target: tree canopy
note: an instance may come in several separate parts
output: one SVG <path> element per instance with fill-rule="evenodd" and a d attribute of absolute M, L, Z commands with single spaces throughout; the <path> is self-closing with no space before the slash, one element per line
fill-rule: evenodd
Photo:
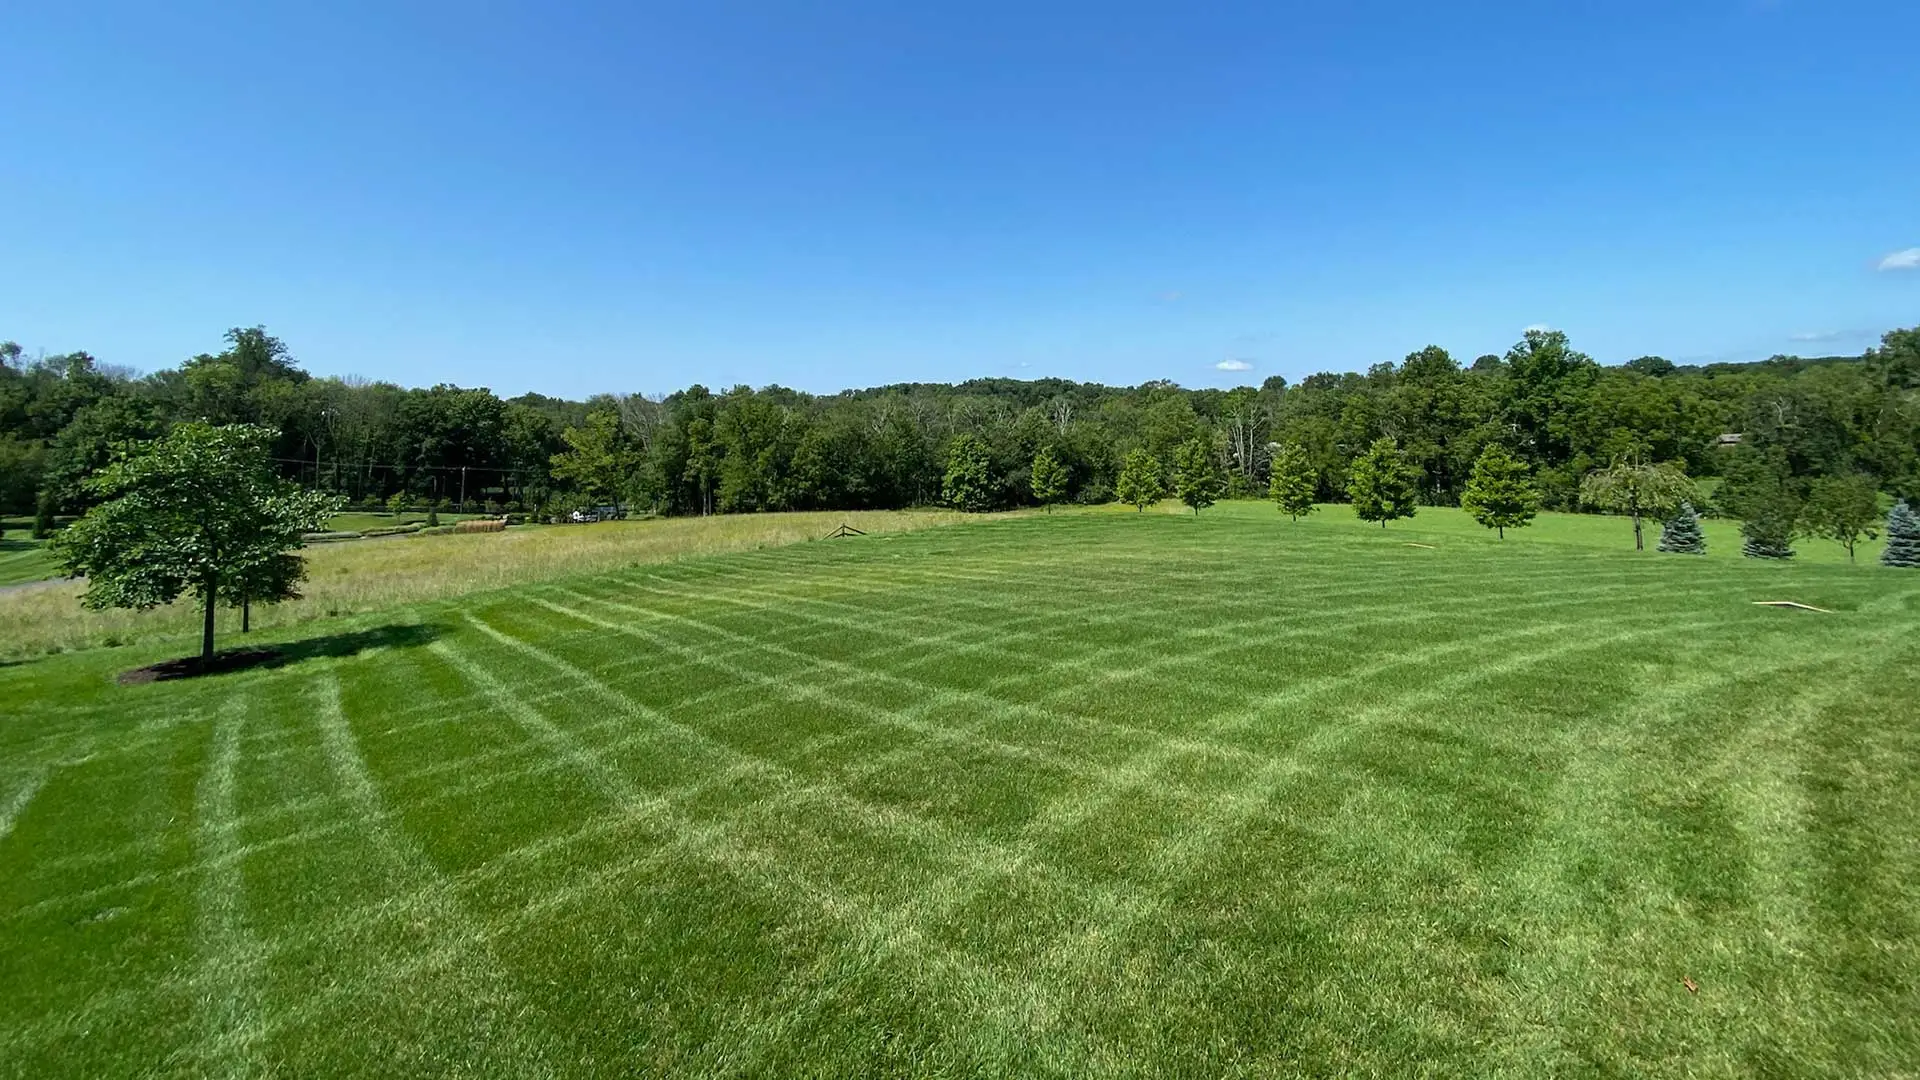
<path fill-rule="evenodd" d="M 1206 439 L 1196 438 L 1187 441 L 1177 448 L 1175 456 L 1174 483 L 1176 496 L 1196 513 L 1215 504 L 1226 491 L 1227 481 L 1211 444 Z"/>
<path fill-rule="evenodd" d="M 1297 443 L 1287 443 L 1272 458 L 1268 493 L 1281 512 L 1287 513 L 1293 521 L 1314 511 L 1317 479 L 1307 451 Z"/>
<path fill-rule="evenodd" d="M 1526 465 L 1500 444 L 1491 444 L 1477 459 L 1461 499 L 1461 506 L 1482 526 L 1495 529 L 1498 537 L 1504 539 L 1504 529 L 1529 526 L 1538 511 L 1540 501 Z"/>
<path fill-rule="evenodd" d="M 1606 467 L 1589 473 L 1582 481 L 1580 490 L 1582 502 L 1595 507 L 1628 515 L 1632 520 L 1636 550 L 1644 550 L 1642 515 L 1664 516 L 1673 512 L 1683 503 L 1697 497 L 1695 485 L 1682 469 L 1670 462 L 1646 463 L 1639 460 L 1637 455 L 1628 455 Z"/>
<path fill-rule="evenodd" d="M 1158 502 L 1165 495 L 1159 462 L 1144 449 L 1136 449 L 1129 452 L 1115 488 L 1118 499 L 1125 504 L 1134 506 L 1138 512 L 1143 512 L 1145 508 Z"/>
<path fill-rule="evenodd" d="M 191 591 L 204 607 L 202 661 L 213 658 L 215 603 L 273 602 L 294 597 L 305 563 L 291 552 L 302 546 L 302 535 L 322 528 L 339 503 L 338 497 L 308 490 L 274 475 L 268 453 L 275 433 L 266 428 L 241 424 L 217 426 L 197 421 L 177 425 L 166 436 L 129 452 L 85 483 L 99 503 L 57 536 L 53 549 L 67 574 L 88 579 L 82 602 L 91 608 L 150 608 L 169 603 Z"/>
<path fill-rule="evenodd" d="M 0 347 L 0 512 L 28 513 L 45 494 L 51 516 L 83 513 L 94 498 L 80 481 L 123 447 L 191 421 L 255 423 L 272 429 L 271 468 L 282 477 L 368 505 L 489 504 L 538 514 L 583 501 L 621 502 L 668 514 L 805 509 L 881 509 L 942 502 L 955 446 L 965 440 L 967 504 L 987 510 L 1039 503 L 1030 470 L 1040 450 L 1050 449 L 1065 475 L 1057 502 L 1111 502 L 1130 455 L 1143 450 L 1177 482 L 1177 449 L 1196 438 L 1208 443 L 1226 481 L 1224 497 L 1270 494 L 1284 449 L 1283 487 L 1312 483 L 1312 502 L 1347 501 L 1355 464 L 1379 438 L 1392 437 L 1411 468 L 1418 505 L 1459 505 L 1483 450 L 1498 443 L 1526 466 L 1543 510 L 1579 510 L 1581 479 L 1620 460 L 1670 463 L 1687 475 L 1724 477 L 1707 511 L 1734 515 L 1782 490 L 1805 502 L 1818 479 L 1862 474 L 1886 495 L 1920 499 L 1920 331 L 1893 331 L 1864 356 L 1685 366 L 1648 356 L 1607 367 L 1556 331 L 1532 331 L 1505 353 L 1463 362 L 1434 344 L 1353 372 L 1328 371 L 1231 388 L 1184 388 L 1160 379 L 1125 388 L 1055 379 L 979 379 L 953 384 L 899 383 L 819 396 L 777 386 L 602 394 L 577 402 L 533 393 L 505 399 L 480 386 L 407 387 L 363 379 L 309 377 L 288 345 L 258 326 L 231 330 L 218 349 L 141 377 L 80 351 L 42 356 L 10 344 Z"/>
<path fill-rule="evenodd" d="M 1413 517 L 1417 510 L 1417 471 L 1393 439 L 1384 437 L 1375 441 L 1354 464 L 1349 482 L 1349 493 L 1356 514 L 1361 520 L 1380 523 L 1383 529 L 1390 520 Z"/>

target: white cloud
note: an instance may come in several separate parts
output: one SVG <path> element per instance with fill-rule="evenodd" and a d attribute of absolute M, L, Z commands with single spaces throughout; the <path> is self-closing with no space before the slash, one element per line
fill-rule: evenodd
<path fill-rule="evenodd" d="M 1556 328 L 1544 323 L 1535 323 L 1527 326 L 1523 329 L 1523 333 L 1540 332 L 1550 332 Z"/>
<path fill-rule="evenodd" d="M 1878 265 L 1879 271 L 1891 271 L 1920 269 L 1920 247 L 1914 247 L 1887 255 Z"/>
<path fill-rule="evenodd" d="M 1826 342 L 1838 340 L 1849 335 L 1834 331 L 1827 331 L 1823 332 L 1807 332 L 1790 334 L 1788 338 L 1790 341 L 1803 343 Z"/>
<path fill-rule="evenodd" d="M 1223 360 L 1216 365 L 1217 370 L 1225 372 L 1242 372 L 1251 371 L 1255 365 L 1245 360 L 1235 359 Z"/>

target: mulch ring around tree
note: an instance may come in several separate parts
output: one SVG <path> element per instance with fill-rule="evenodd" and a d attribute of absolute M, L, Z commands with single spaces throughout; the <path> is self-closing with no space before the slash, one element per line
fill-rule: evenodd
<path fill-rule="evenodd" d="M 278 649 L 254 648 L 228 651 L 216 654 L 211 661 L 203 663 L 200 657 L 189 657 L 161 662 L 121 673 L 116 680 L 120 685 L 141 685 L 156 682 L 229 673 L 259 667 L 277 666 L 288 658 Z"/>

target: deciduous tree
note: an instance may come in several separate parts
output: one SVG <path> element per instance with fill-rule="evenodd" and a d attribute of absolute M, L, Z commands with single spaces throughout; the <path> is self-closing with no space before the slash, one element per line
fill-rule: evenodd
<path fill-rule="evenodd" d="M 1662 517 L 1673 513 L 1680 504 L 1695 497 L 1695 486 L 1683 470 L 1672 463 L 1641 463 L 1635 455 L 1627 455 L 1605 468 L 1592 471 L 1580 483 L 1580 501 L 1595 507 L 1629 515 L 1632 520 L 1636 550 L 1644 550 L 1642 517 L 1649 514 Z"/>
<path fill-rule="evenodd" d="M 59 535 L 53 547 L 66 574 L 88 578 L 81 602 L 90 608 L 154 608 L 192 591 L 203 605 L 202 663 L 213 658 L 215 604 L 221 600 L 274 602 L 293 598 L 305 564 L 295 556 L 291 564 L 279 558 L 302 546 L 302 534 L 321 529 L 340 503 L 336 497 L 302 489 L 277 477 L 271 467 L 272 430 L 248 425 L 215 426 L 190 421 L 89 479 L 90 492 L 102 501 Z"/>
<path fill-rule="evenodd" d="M 1136 507 L 1137 512 L 1143 512 L 1146 507 L 1160 501 L 1164 494 L 1160 463 L 1145 449 L 1135 449 L 1128 453 L 1115 486 L 1115 493 L 1121 502 Z"/>
<path fill-rule="evenodd" d="M 600 410 L 588 415 L 585 425 L 566 429 L 561 436 L 568 449 L 551 457 L 552 475 L 559 480 L 571 482 L 575 488 L 598 504 L 619 505 L 622 494 L 638 467 L 638 457 L 623 431 L 619 416 L 611 410 Z"/>
<path fill-rule="evenodd" d="M 1540 498 L 1527 465 L 1500 444 L 1492 444 L 1486 448 L 1476 460 L 1461 499 L 1461 506 L 1482 526 L 1496 529 L 1497 536 L 1504 540 L 1504 528 L 1529 526 L 1539 509 Z"/>
<path fill-rule="evenodd" d="M 1802 523 L 1811 535 L 1836 541 L 1847 551 L 1850 563 L 1854 562 L 1856 543 L 1863 538 L 1872 539 L 1876 534 L 1873 527 L 1880 519 L 1879 496 L 1876 484 L 1868 477 L 1857 474 L 1824 478 L 1814 481 L 1801 515 Z"/>
<path fill-rule="evenodd" d="M 1313 513 L 1317 482 L 1317 473 L 1305 448 L 1297 443 L 1289 442 L 1277 451 L 1272 459 L 1268 494 L 1282 512 L 1288 513 L 1291 520 Z"/>
<path fill-rule="evenodd" d="M 1417 472 L 1391 437 L 1383 437 L 1374 441 L 1365 453 L 1355 460 L 1349 480 L 1348 490 L 1357 516 L 1362 520 L 1379 522 L 1384 528 L 1390 520 L 1415 516 L 1418 485 Z"/>
<path fill-rule="evenodd" d="M 943 498 L 948 504 L 964 511 L 977 512 L 988 509 L 992 500 L 990 451 L 984 441 L 970 433 L 955 438 L 949 449 L 948 464 L 942 486 Z"/>
<path fill-rule="evenodd" d="M 1033 497 L 1050 511 L 1052 505 L 1064 496 L 1068 479 L 1068 472 L 1059 460 L 1052 447 L 1044 447 L 1033 457 L 1030 479 Z"/>
<path fill-rule="evenodd" d="M 1226 478 L 1211 444 L 1206 439 L 1196 438 L 1181 444 L 1175 454 L 1174 484 L 1177 497 L 1197 514 L 1202 510 L 1216 503 L 1226 489 Z"/>

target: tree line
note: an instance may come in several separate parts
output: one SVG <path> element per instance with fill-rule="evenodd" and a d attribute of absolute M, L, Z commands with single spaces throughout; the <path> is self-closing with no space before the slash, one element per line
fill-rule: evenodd
<path fill-rule="evenodd" d="M 1841 486 L 1920 501 L 1920 329 L 1892 331 L 1863 356 L 1682 367 L 1655 356 L 1607 366 L 1576 350 L 1563 332 L 1531 330 L 1507 352 L 1462 363 L 1437 346 L 1367 369 L 1229 389 L 1185 389 L 1165 380 L 1120 388 L 1058 379 L 907 383 L 818 396 L 778 386 L 711 391 L 700 384 L 663 396 L 608 394 L 573 402 L 532 393 L 504 400 L 485 388 L 411 388 L 354 378 L 314 378 L 299 367 L 285 343 L 258 327 L 230 330 L 223 349 L 141 377 L 80 352 L 28 359 L 15 343 L 0 344 L 0 511 L 75 516 L 99 499 L 86 482 L 135 445 L 187 423 L 255 425 L 268 431 L 267 458 L 282 478 L 354 503 L 560 513 L 575 506 L 611 504 L 666 514 L 906 507 L 942 502 L 977 511 L 1062 502 L 1135 502 L 1174 493 L 1198 508 L 1219 498 L 1287 495 L 1281 506 L 1348 501 L 1383 521 L 1421 504 L 1485 506 L 1502 485 L 1524 484 L 1533 506 L 1630 510 L 1590 479 L 1622 464 L 1721 480 L 1704 512 L 1805 523 L 1807 513 Z"/>

